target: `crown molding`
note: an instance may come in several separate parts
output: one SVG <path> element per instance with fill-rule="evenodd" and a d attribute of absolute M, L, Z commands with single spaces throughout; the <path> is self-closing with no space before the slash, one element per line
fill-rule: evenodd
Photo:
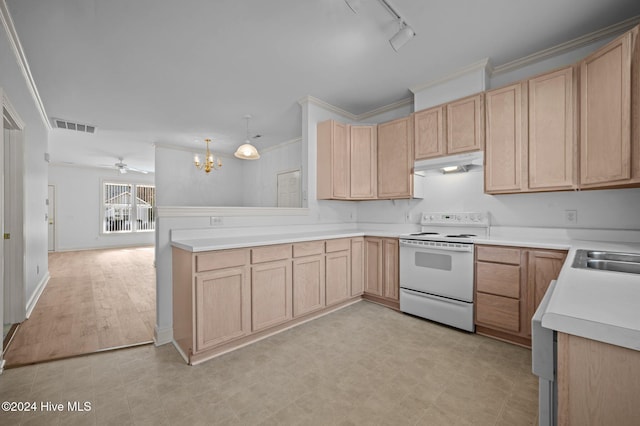
<path fill-rule="evenodd" d="M 358 117 L 358 116 L 351 113 L 312 96 L 308 95 L 300 99 L 298 102 L 300 105 L 313 104 L 329 111 L 336 113 L 356 122 Z"/>
<path fill-rule="evenodd" d="M 2 100 L 3 117 L 16 126 L 20 130 L 24 129 L 25 125 L 24 122 L 11 103 L 5 92 L 0 88 L 0 92 Z M 4 110 L 6 110 L 6 115 L 4 111 Z"/>
<path fill-rule="evenodd" d="M 32 96 L 46 129 L 52 130 L 46 111 L 31 72 L 23 49 L 20 42 L 12 19 L 7 6 L 5 0 L 0 1 L 0 19 L 6 32 L 9 43 L 16 57 L 17 63 L 25 79 L 28 88 Z"/>
<path fill-rule="evenodd" d="M 377 108 L 373 110 L 356 116 L 356 121 L 361 121 L 375 116 L 381 114 L 409 105 L 413 106 L 414 101 L 413 97 L 408 97 L 387 105 Z"/>
<path fill-rule="evenodd" d="M 417 92 L 436 86 L 440 85 L 457 78 L 470 73 L 474 71 L 483 70 L 488 73 L 492 69 L 489 58 L 485 58 L 481 60 L 468 65 L 442 77 L 438 79 L 419 85 L 408 88 L 415 94 Z"/>
<path fill-rule="evenodd" d="M 156 206 L 156 216 L 160 218 L 165 217 L 199 217 L 222 216 L 309 216 L 309 208 L 291 208 L 269 207 L 210 207 L 188 206 Z"/>
<path fill-rule="evenodd" d="M 326 110 L 336 113 L 352 121 L 358 122 L 377 115 L 402 107 L 413 104 L 413 98 L 411 97 L 402 99 L 398 101 L 358 115 L 349 112 L 345 110 L 330 104 L 324 101 L 309 95 L 300 99 L 298 102 L 300 105 L 313 104 L 321 107 Z"/>
<path fill-rule="evenodd" d="M 608 37 L 620 34 L 640 23 L 640 15 L 636 16 L 574 39 L 518 59 L 495 67 L 491 73 L 493 76 L 498 75 L 521 68 L 578 48 L 583 46 L 588 45 Z"/>
<path fill-rule="evenodd" d="M 263 153 L 268 152 L 282 148 L 289 145 L 302 142 L 302 138 L 298 137 L 284 142 L 278 143 L 278 144 L 266 147 L 264 148 L 259 151 Z"/>

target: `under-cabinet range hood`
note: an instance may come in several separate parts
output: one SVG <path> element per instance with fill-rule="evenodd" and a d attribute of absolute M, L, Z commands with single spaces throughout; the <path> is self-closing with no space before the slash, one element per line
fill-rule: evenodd
<path fill-rule="evenodd" d="M 414 171 L 427 171 L 446 172 L 445 168 L 453 168 L 457 166 L 461 167 L 456 171 L 467 171 L 473 168 L 479 168 L 483 166 L 483 151 L 475 151 L 466 153 L 452 155 L 423 160 L 416 161 L 414 167 Z"/>

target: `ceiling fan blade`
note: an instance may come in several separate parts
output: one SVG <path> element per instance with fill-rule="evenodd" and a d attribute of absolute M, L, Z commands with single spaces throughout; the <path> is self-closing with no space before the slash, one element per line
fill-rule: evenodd
<path fill-rule="evenodd" d="M 131 167 L 129 167 L 125 168 L 130 171 L 144 174 L 148 174 L 149 172 L 145 170 L 135 168 Z"/>

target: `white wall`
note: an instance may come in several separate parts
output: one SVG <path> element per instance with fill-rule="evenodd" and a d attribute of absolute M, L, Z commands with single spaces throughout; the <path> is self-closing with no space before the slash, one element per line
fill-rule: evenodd
<path fill-rule="evenodd" d="M 430 172 L 425 178 L 425 198 L 421 201 L 397 200 L 394 205 L 389 201 L 358 202 L 358 222 L 405 223 L 406 212 L 412 213 L 411 223 L 419 222 L 419 213 L 426 211 L 490 211 L 492 225 L 505 226 L 560 227 L 631 229 L 640 231 L 640 189 L 625 189 L 559 192 L 503 195 L 488 195 L 483 193 L 483 174 L 481 170 L 465 173 L 444 175 Z M 577 210 L 578 221 L 576 225 L 565 225 L 564 210 Z"/>
<path fill-rule="evenodd" d="M 301 169 L 302 159 L 301 147 L 302 139 L 296 139 L 289 142 L 282 143 L 272 148 L 265 149 L 260 151 L 261 158 L 258 160 L 243 160 L 242 171 L 244 177 L 243 196 L 242 206 L 251 207 L 273 207 L 277 206 L 277 175 L 282 172 L 289 171 L 296 169 Z"/>
<path fill-rule="evenodd" d="M 106 182 L 117 183 L 154 184 L 154 174 L 131 173 L 121 174 L 117 170 L 50 164 L 49 169 L 49 184 L 55 186 L 56 196 L 55 204 L 56 214 L 56 238 L 55 247 L 56 251 L 78 250 L 130 246 L 151 245 L 155 242 L 154 232 L 143 232 L 120 234 L 102 234 L 101 210 L 102 184 Z"/>
<path fill-rule="evenodd" d="M 25 124 L 23 135 L 24 153 L 25 158 L 24 169 L 24 232 L 25 254 L 24 260 L 25 268 L 26 301 L 28 302 L 40 286 L 44 284 L 48 277 L 47 224 L 45 217 L 47 210 L 45 202 L 47 195 L 47 169 L 44 155 L 48 148 L 48 133 L 18 65 L 13 51 L 10 46 L 6 33 L 3 28 L 0 32 L 0 86 Z"/>
<path fill-rule="evenodd" d="M 156 188 L 158 196 L 159 215 L 157 221 L 156 245 L 157 307 L 157 321 L 155 333 L 156 342 L 160 344 L 170 341 L 172 334 L 172 293 L 171 230 L 201 229 L 206 231 L 209 236 L 218 234 L 225 235 L 252 232 L 291 232 L 292 227 L 309 225 L 340 226 L 353 225 L 355 221 L 357 203 L 340 201 L 316 200 L 316 131 L 317 123 L 329 119 L 335 119 L 347 122 L 347 118 L 305 100 L 301 103 L 302 113 L 302 140 L 300 146 L 303 176 L 303 205 L 307 206 L 296 214 L 280 215 L 276 213 L 272 215 L 255 215 L 257 209 L 245 208 L 246 214 L 234 212 L 234 216 L 224 216 L 222 226 L 211 227 L 209 214 L 199 214 L 194 208 L 191 212 L 190 207 L 202 207 L 204 204 L 178 204 L 185 199 L 197 199 L 198 191 L 188 178 L 178 172 L 173 161 L 166 161 L 172 156 L 156 146 Z M 166 190 L 177 177 L 185 179 L 181 187 L 186 194 L 177 194 L 175 190 Z M 183 212 L 162 214 L 163 206 L 184 206 Z"/>
<path fill-rule="evenodd" d="M 155 163 L 157 195 L 157 205 L 168 206 L 242 206 L 243 189 L 244 185 L 243 161 L 229 156 L 220 157 L 224 165 L 218 170 L 213 170 L 208 174 L 194 166 L 193 159 L 194 153 L 185 149 L 157 146 L 155 150 Z"/>

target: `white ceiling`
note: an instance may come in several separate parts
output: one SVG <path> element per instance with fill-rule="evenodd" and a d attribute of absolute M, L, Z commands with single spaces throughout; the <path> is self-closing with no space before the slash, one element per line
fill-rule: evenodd
<path fill-rule="evenodd" d="M 132 167 L 153 170 L 153 142 L 202 149 L 204 144 L 194 143 L 195 138 L 213 137 L 215 151 L 231 153 L 246 137 L 244 115 L 252 113 L 251 132 L 263 135 L 255 143 L 260 148 L 301 137 L 301 112 L 297 101 L 308 94 L 358 115 L 412 96 L 409 89 L 487 57 L 495 67 L 640 14 L 640 0 L 388 0 L 418 34 L 396 53 L 387 42 L 399 27 L 378 0 L 360 0 L 357 15 L 341 0 L 214 0 L 6 0 L 31 70 L 48 116 L 95 125 L 98 129 L 95 136 L 54 129 L 50 143 L 52 161 L 92 165 L 115 163 L 118 156 Z"/>

